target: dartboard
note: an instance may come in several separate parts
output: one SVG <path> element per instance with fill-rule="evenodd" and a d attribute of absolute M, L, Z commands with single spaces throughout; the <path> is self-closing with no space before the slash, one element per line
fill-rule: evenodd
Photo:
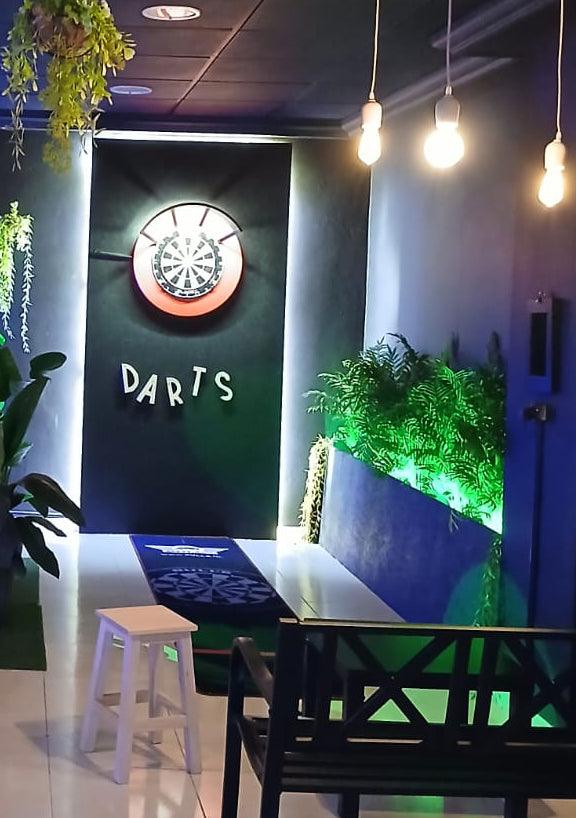
<path fill-rule="evenodd" d="M 222 271 L 222 257 L 215 241 L 202 232 L 186 235 L 177 231 L 165 238 L 159 245 L 153 261 L 154 278 L 163 290 L 178 298 L 188 299 L 201 297 L 213 290 L 221 279 Z"/>
<path fill-rule="evenodd" d="M 156 596 L 166 596 L 182 601 L 222 606 L 247 605 L 261 605 L 275 598 L 275 592 L 266 581 L 255 575 L 219 569 L 206 569 L 173 568 L 154 572 L 154 576 L 150 576 L 150 583 Z"/>
<path fill-rule="evenodd" d="M 205 315 L 219 308 L 232 297 L 240 283 L 243 270 L 243 255 L 239 237 L 242 230 L 233 219 L 221 210 L 206 204 L 192 203 L 175 205 L 159 212 L 148 221 L 140 231 L 133 250 L 133 266 L 136 282 L 144 297 L 155 307 L 174 316 L 189 317 Z"/>

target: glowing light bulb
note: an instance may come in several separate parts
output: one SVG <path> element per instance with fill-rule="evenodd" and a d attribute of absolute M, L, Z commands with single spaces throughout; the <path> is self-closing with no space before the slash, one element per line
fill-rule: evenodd
<path fill-rule="evenodd" d="M 358 147 L 358 156 L 361 161 L 368 165 L 374 164 L 380 157 L 382 152 L 382 143 L 380 130 L 382 123 L 382 106 L 376 100 L 371 100 L 362 107 L 362 133 Z"/>
<path fill-rule="evenodd" d="M 565 180 L 564 175 L 565 165 L 566 149 L 558 135 L 553 141 L 546 146 L 544 162 L 545 168 L 545 173 L 540 186 L 538 194 L 539 201 L 547 208 L 552 208 L 558 204 L 564 199 L 565 191 Z"/>
<path fill-rule="evenodd" d="M 459 130 L 460 105 L 457 99 L 452 95 L 451 91 L 447 91 L 444 97 L 437 102 L 435 110 L 436 128 L 427 138 L 424 145 L 424 154 L 430 165 L 438 169 L 446 169 L 454 166 L 463 158 L 465 151 L 465 145 Z"/>

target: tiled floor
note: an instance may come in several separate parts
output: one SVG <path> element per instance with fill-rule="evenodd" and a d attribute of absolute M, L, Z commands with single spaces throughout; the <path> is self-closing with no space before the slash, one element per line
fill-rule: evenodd
<path fill-rule="evenodd" d="M 44 576 L 41 587 L 49 665 L 48 673 L 0 671 L 0 818 L 187 818 L 219 818 L 225 702 L 222 698 L 200 697 L 201 734 L 203 754 L 203 773 L 192 778 L 184 772 L 182 746 L 176 734 L 166 734 L 162 747 L 153 747 L 142 739 L 135 748 L 130 785 L 118 786 L 112 780 L 112 736 L 102 735 L 98 751 L 85 757 L 78 749 L 78 736 L 96 632 L 94 608 L 152 602 L 150 593 L 126 537 L 83 538 L 73 534 L 56 545 L 63 573 L 60 582 Z M 475 818 L 501 815 L 502 806 L 499 802 L 473 803 L 393 799 L 386 802 L 366 800 L 363 804 L 363 818 L 428 818 L 432 815 Z M 283 796 L 281 818 L 331 818 L 335 802 L 305 795 Z M 239 818 L 257 818 L 259 788 L 247 765 L 243 774 Z M 559 803 L 551 804 L 533 803 L 532 818 L 572 818 L 575 807 Z M 167 663 L 164 678 L 169 693 L 175 681 L 174 666 Z M 118 649 L 112 672 L 117 679 L 121 653 Z"/>

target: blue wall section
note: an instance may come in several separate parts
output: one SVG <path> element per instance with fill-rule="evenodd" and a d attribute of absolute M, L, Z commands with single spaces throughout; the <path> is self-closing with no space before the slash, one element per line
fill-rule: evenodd
<path fill-rule="evenodd" d="M 374 171 L 370 233 L 368 292 L 365 342 L 369 344 L 389 330 L 404 332 L 415 346 L 437 354 L 453 330 L 461 336 L 464 362 L 482 360 L 488 334 L 495 329 L 502 337 L 508 367 L 507 442 L 505 485 L 504 549 L 506 572 L 525 597 L 528 591 L 530 545 L 541 540 L 536 623 L 544 625 L 573 625 L 575 621 L 576 577 L 576 386 L 574 305 L 576 298 L 576 192 L 573 160 L 569 158 L 567 200 L 550 213 L 537 202 L 536 192 L 541 177 L 544 145 L 554 137 L 555 79 L 554 31 L 545 31 L 531 58 L 475 87 L 457 90 L 463 106 L 462 125 L 468 151 L 462 165 L 447 174 L 434 174 L 420 161 L 421 139 L 431 123 L 431 105 L 389 125 L 387 159 Z M 542 289 L 562 300 L 560 389 L 552 396 L 541 396 L 528 379 L 528 303 Z M 523 419 L 523 407 L 544 399 L 553 407 L 554 419 L 545 427 L 541 503 L 535 502 L 538 472 L 535 454 L 536 427 Z M 576 85 L 567 81 L 564 93 L 564 140 L 570 149 L 576 142 Z M 572 10 L 568 23 L 565 64 L 566 78 L 576 75 L 576 37 Z M 515 594 L 508 596 L 506 616 L 509 623 L 524 622 L 525 610 Z"/>
<path fill-rule="evenodd" d="M 333 450 L 330 456 L 321 527 L 321 545 L 407 621 L 422 623 L 472 624 L 479 605 L 482 574 L 493 536 L 490 530 L 472 521 L 459 519 L 457 530 L 450 531 L 448 507 L 394 479 L 377 475 L 372 469 L 344 452 Z"/>

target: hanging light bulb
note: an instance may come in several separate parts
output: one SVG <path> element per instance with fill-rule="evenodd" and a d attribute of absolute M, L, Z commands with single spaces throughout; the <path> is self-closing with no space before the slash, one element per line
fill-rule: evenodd
<path fill-rule="evenodd" d="M 381 132 L 383 113 L 381 104 L 375 99 L 375 89 L 378 53 L 378 43 L 380 8 L 380 0 L 376 0 L 373 60 L 371 85 L 368 100 L 362 108 L 362 132 L 359 142 L 357 151 L 359 159 L 369 166 L 373 164 L 381 157 L 382 149 Z"/>
<path fill-rule="evenodd" d="M 545 172 L 538 193 L 538 199 L 546 208 L 552 208 L 559 204 L 564 199 L 565 191 L 565 170 L 566 148 L 562 141 L 561 120 L 562 86 L 562 66 L 565 12 L 565 0 L 560 0 L 560 24 L 557 69 L 557 111 L 556 122 L 557 130 L 555 139 L 546 146 L 544 156 L 544 162 Z"/>
<path fill-rule="evenodd" d="M 435 112 L 436 128 L 428 136 L 424 145 L 424 153 L 429 164 L 438 169 L 446 169 L 454 166 L 461 160 L 465 152 L 465 145 L 458 128 L 459 124 L 460 104 L 456 98 L 451 94 L 451 89 L 447 88 L 446 94 L 436 104 Z"/>
<path fill-rule="evenodd" d="M 546 146 L 545 153 L 545 173 L 540 186 L 538 194 L 539 201 L 546 207 L 551 208 L 557 205 L 563 200 L 565 192 L 565 181 L 564 177 L 566 149 L 560 137 L 558 137 Z"/>
<path fill-rule="evenodd" d="M 382 106 L 374 99 L 369 101 L 362 107 L 362 133 L 358 147 L 358 156 L 365 164 L 369 166 L 373 164 L 380 158 L 382 151 L 382 142 L 380 130 L 382 123 Z"/>
<path fill-rule="evenodd" d="M 444 96 L 436 103 L 435 110 L 436 128 L 428 136 L 424 145 L 424 156 L 432 167 L 440 169 L 446 169 L 454 166 L 463 158 L 465 151 L 465 144 L 459 131 L 460 103 L 453 95 L 451 81 L 451 44 L 452 22 L 452 0 L 448 0 L 448 10 L 446 44 L 446 87 Z"/>

